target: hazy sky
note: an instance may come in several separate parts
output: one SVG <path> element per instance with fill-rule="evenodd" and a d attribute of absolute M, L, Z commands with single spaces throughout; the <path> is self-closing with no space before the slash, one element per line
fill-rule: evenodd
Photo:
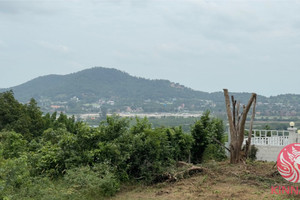
<path fill-rule="evenodd" d="M 45 1 L 31 0 L 0 0 L 0 88 L 15 86 L 41 75 L 54 74 L 65 74 L 96 66 L 100 66 L 119 69 L 132 75 L 154 79 L 165 79 L 182 84 L 194 89 L 209 92 L 220 91 L 224 88 L 237 92 L 256 92 L 267 96 L 285 93 L 300 93 L 300 1 L 250 0 L 221 1 L 183 0 L 60 0 Z"/>

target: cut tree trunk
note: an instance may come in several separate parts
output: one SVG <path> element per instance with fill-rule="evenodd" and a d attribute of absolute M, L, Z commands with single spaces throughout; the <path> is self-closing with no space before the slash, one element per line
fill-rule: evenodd
<path fill-rule="evenodd" d="M 233 96 L 231 96 L 232 106 L 232 111 L 229 97 L 228 90 L 224 88 L 224 93 L 226 109 L 227 113 L 228 121 L 230 129 L 230 139 L 231 137 L 230 146 L 230 162 L 233 163 L 238 163 L 242 161 L 242 157 L 247 157 L 248 151 L 249 153 L 249 148 L 246 147 L 247 150 L 244 152 L 242 152 L 242 147 L 244 139 L 245 123 L 246 123 L 247 115 L 253 103 L 254 103 L 253 111 L 252 115 L 252 119 L 254 119 L 255 112 L 256 96 L 258 96 L 254 93 L 253 92 L 246 106 L 244 104 L 242 113 L 239 113 L 240 105 L 240 103 L 236 103 Z M 250 132 L 250 140 L 248 136 L 248 140 L 250 146 L 251 143 L 251 136 L 252 134 Z M 250 128 L 251 130 L 252 133 L 252 124 Z M 251 120 L 251 125 L 253 122 L 253 120 Z"/>

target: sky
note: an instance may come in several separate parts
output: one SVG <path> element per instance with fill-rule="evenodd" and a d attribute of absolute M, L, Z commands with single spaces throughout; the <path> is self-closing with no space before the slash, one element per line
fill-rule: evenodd
<path fill-rule="evenodd" d="M 0 88 L 6 88 L 18 85 L 37 77 L 50 74 L 67 74 L 98 66 L 118 69 L 135 76 L 153 79 L 166 79 L 184 85 L 193 89 L 208 92 L 221 91 L 224 87 L 233 92 L 255 92 L 262 95 L 269 96 L 289 93 L 300 94 L 300 1 L 284 0 L 217 0 L 65 0 L 0 0 Z"/>

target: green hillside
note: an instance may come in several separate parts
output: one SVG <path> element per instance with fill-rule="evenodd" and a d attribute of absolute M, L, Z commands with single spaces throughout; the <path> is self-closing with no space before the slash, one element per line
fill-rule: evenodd
<path fill-rule="evenodd" d="M 158 100 L 156 99 L 182 98 L 208 98 L 208 93 L 195 91 L 178 84 L 176 84 L 166 80 L 152 80 L 130 76 L 130 75 L 124 72 L 114 69 L 96 67 L 78 72 L 66 75 L 50 75 L 39 77 L 16 87 L 8 88 L 13 90 L 17 98 L 22 101 L 27 101 L 32 97 L 38 100 L 44 97 L 56 100 L 66 101 L 75 96 L 87 102 L 92 102 L 100 98 L 108 98 L 149 99 Z"/>
<path fill-rule="evenodd" d="M 194 112 L 198 112 L 210 110 L 214 113 L 223 115 L 225 111 L 223 91 L 212 93 L 197 91 L 179 84 L 166 80 L 153 80 L 132 76 L 127 73 L 115 69 L 99 67 L 95 67 L 67 75 L 50 75 L 39 77 L 18 86 L 0 90 L 0 92 L 7 90 L 13 90 L 16 98 L 20 101 L 24 103 L 28 102 L 32 97 L 36 99 L 44 112 L 62 111 L 70 114 L 85 113 L 116 112 L 128 111 L 137 112 L 177 112 L 181 111 Z M 300 112 L 300 95 L 292 94 L 286 94 L 277 96 L 265 97 L 258 94 L 257 109 L 257 117 L 263 119 L 274 120 L 289 120 L 297 117 Z M 247 103 L 250 93 L 231 93 L 243 104 Z"/>

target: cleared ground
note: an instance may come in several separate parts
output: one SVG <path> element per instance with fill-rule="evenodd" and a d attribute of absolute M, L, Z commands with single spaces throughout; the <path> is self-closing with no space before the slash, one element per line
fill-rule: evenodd
<path fill-rule="evenodd" d="M 223 162 L 211 162 L 203 165 L 204 171 L 198 174 L 192 175 L 191 177 L 177 181 L 172 183 L 168 182 L 161 183 L 150 186 L 123 186 L 120 192 L 116 196 L 110 199 L 132 200 L 143 199 L 160 199 L 164 200 L 175 199 L 194 199 L 217 200 L 234 199 L 249 200 L 253 199 L 257 200 L 264 199 L 300 199 L 300 184 L 293 184 L 284 180 L 277 171 L 275 163 L 269 162 L 256 162 L 244 164 L 232 165 L 227 161 Z M 299 195 L 294 194 L 271 194 L 271 186 L 295 187 L 299 186 Z M 279 187 L 275 190 L 279 193 Z"/>

